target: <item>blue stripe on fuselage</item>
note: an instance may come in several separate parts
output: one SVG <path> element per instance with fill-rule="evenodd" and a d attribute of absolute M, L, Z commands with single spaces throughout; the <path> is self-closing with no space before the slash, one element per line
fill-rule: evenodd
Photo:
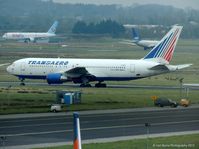
<path fill-rule="evenodd" d="M 142 77 L 97 77 L 91 81 L 123 81 L 134 80 L 144 78 Z M 18 77 L 22 79 L 46 79 L 46 76 L 42 76 L 32 75 L 15 75 Z"/>
<path fill-rule="evenodd" d="M 30 75 L 15 75 L 18 77 L 22 79 L 46 79 L 46 76 L 42 76 Z"/>

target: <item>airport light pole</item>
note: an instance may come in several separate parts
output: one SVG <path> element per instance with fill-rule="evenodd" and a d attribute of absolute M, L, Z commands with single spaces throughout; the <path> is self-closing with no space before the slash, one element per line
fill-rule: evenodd
<path fill-rule="evenodd" d="M 7 90 L 7 103 L 9 107 L 10 105 L 9 92 L 9 90 L 10 90 L 12 86 L 10 85 L 6 88 Z"/>
<path fill-rule="evenodd" d="M 183 79 L 185 78 L 181 78 L 179 79 L 180 87 L 180 99 L 182 99 L 182 89 Z"/>
<path fill-rule="evenodd" d="M 149 129 L 151 125 L 150 123 L 145 123 L 145 125 L 147 132 L 147 136 L 146 140 L 147 138 L 146 143 L 146 149 L 148 149 L 149 145 L 148 146 L 149 136 Z"/>

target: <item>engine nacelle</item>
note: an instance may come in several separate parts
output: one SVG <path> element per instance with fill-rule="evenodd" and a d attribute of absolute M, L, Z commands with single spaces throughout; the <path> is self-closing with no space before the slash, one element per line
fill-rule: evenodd
<path fill-rule="evenodd" d="M 29 39 L 31 42 L 35 42 L 35 38 L 31 38 L 31 36 Z"/>
<path fill-rule="evenodd" d="M 62 84 L 64 81 L 62 74 L 58 73 L 51 73 L 53 74 L 48 74 L 46 78 L 49 85 L 50 84 Z"/>

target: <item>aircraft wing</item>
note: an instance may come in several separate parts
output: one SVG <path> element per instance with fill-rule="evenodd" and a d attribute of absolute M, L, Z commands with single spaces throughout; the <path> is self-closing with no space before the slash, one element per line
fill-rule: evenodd
<path fill-rule="evenodd" d="M 76 67 L 74 68 L 73 68 L 65 72 L 66 77 L 71 78 L 85 77 L 89 76 L 93 76 L 94 78 L 94 75 L 90 74 L 86 69 L 85 67 Z"/>
<path fill-rule="evenodd" d="M 136 45 L 135 42 L 133 42 L 129 40 L 122 40 L 124 41 L 121 41 L 118 43 L 130 45 L 132 46 L 135 46 Z"/>

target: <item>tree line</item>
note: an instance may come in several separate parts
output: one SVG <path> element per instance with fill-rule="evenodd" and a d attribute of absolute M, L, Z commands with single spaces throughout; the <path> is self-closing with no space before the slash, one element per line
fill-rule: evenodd
<path fill-rule="evenodd" d="M 72 33 L 79 34 L 109 34 L 113 37 L 117 37 L 122 34 L 123 34 L 125 30 L 123 26 L 124 25 L 122 25 L 117 22 L 110 19 L 106 20 L 103 20 L 98 23 L 93 23 L 93 22 L 86 24 L 87 23 L 83 21 L 79 21 L 75 23 L 73 29 L 72 28 Z"/>
<path fill-rule="evenodd" d="M 109 34 L 114 35 L 116 31 L 122 30 L 121 26 L 118 26 L 118 24 L 151 24 L 156 25 L 171 26 L 175 24 L 184 25 L 182 36 L 180 37 L 189 38 L 199 38 L 199 10 L 190 9 L 181 9 L 170 6 L 164 6 L 152 4 L 144 5 L 135 5 L 127 7 L 123 7 L 116 5 L 104 5 L 82 4 L 71 4 L 67 3 L 63 4 L 59 3 L 56 3 L 52 0 L 0 0 L 0 34 L 10 31 L 47 31 L 55 19 L 59 21 L 59 25 L 57 29 L 57 33 L 76 33 L 80 32 L 88 34 L 98 34 L 99 32 L 104 34 L 108 33 Z M 82 29 L 75 29 L 78 21 L 82 27 Z M 148 37 L 153 37 L 153 35 L 148 34 Z M 117 32 L 115 36 L 119 36 Z M 112 29 L 108 26 L 111 25 Z"/>

